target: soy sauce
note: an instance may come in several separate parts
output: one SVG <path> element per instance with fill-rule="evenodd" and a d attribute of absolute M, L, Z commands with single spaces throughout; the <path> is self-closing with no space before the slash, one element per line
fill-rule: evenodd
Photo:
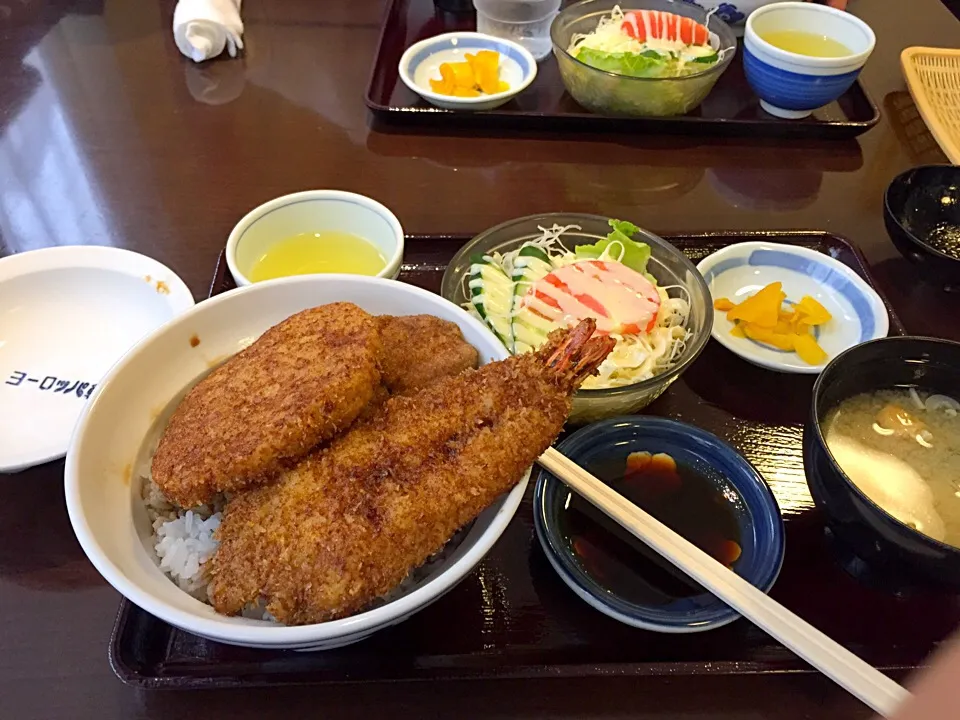
<path fill-rule="evenodd" d="M 588 469 L 618 492 L 724 564 L 734 568 L 740 555 L 740 532 L 733 505 L 738 499 L 720 478 L 706 477 L 693 468 L 675 462 L 668 454 L 633 453 L 628 461 L 622 458 L 591 464 Z M 607 590 L 630 603 L 649 606 L 662 606 L 706 591 L 592 505 L 572 492 L 560 513 L 558 529 L 582 569 Z"/>

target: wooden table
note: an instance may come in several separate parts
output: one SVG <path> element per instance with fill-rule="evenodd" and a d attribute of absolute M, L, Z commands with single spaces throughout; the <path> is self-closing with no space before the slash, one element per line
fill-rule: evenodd
<path fill-rule="evenodd" d="M 923 283 L 886 238 L 881 215 L 882 192 L 893 175 L 914 164 L 945 161 L 916 115 L 899 73 L 898 54 L 907 45 L 960 46 L 960 24 L 935 0 L 853 0 L 852 9 L 873 25 L 878 48 L 861 77 L 885 115 L 880 125 L 855 142 L 790 143 L 660 137 L 463 137 L 399 134 L 372 127 L 362 98 L 378 33 L 382 2 L 375 0 L 245 0 L 247 52 L 244 58 L 197 67 L 179 57 L 169 34 L 173 5 L 169 0 L 0 0 L 0 255 L 60 244 L 103 244 L 135 249 L 167 263 L 203 298 L 228 231 L 244 212 L 270 197 L 305 188 L 337 187 L 372 195 L 392 207 L 410 233 L 474 232 L 509 218 L 539 211 L 588 211 L 630 218 L 657 231 L 787 228 L 825 229 L 847 236 L 860 246 L 910 332 L 960 339 L 960 298 Z M 462 717 L 799 718 L 868 718 L 867 711 L 819 676 L 469 683 L 207 693 L 135 692 L 115 679 L 107 663 L 106 645 L 119 598 L 86 561 L 69 527 L 61 492 L 62 463 L 0 478 L 0 716 L 30 720 L 182 717 L 199 710 L 215 717 L 262 718 L 311 713 L 326 717 Z"/>

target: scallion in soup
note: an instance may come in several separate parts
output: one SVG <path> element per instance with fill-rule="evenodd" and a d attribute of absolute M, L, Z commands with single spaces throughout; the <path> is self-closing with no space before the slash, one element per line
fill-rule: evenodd
<path fill-rule="evenodd" d="M 824 423 L 826 444 L 839 466 L 855 485 L 876 504 L 903 523 L 937 540 L 960 547 L 960 402 L 944 395 L 925 393 L 911 388 L 883 390 L 857 395 L 845 400 L 827 416 Z"/>

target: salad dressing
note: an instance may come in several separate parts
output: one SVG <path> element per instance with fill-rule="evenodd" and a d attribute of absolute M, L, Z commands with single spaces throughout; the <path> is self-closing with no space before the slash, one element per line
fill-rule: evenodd
<path fill-rule="evenodd" d="M 604 334 L 632 334 L 649 329 L 656 318 L 660 304 L 660 296 L 655 286 L 642 275 L 620 263 L 587 260 L 558 268 L 534 285 L 534 291 L 523 298 L 523 305 L 544 318 L 560 324 L 587 317 L 594 317 L 597 322 L 597 332 Z M 619 318 L 630 318 L 627 324 Z"/>
<path fill-rule="evenodd" d="M 465 308 L 486 323 L 512 354 L 520 354 L 541 348 L 552 331 L 592 316 L 604 332 L 617 340 L 614 349 L 598 369 L 598 375 L 585 380 L 583 389 L 622 387 L 646 380 L 676 365 L 691 334 L 687 326 L 690 313 L 689 291 L 681 285 L 659 287 L 655 277 L 647 272 L 652 249 L 646 243 L 632 238 L 642 231 L 630 222 L 610 220 L 611 233 L 592 244 L 580 243 L 569 249 L 564 244 L 564 233 L 582 230 L 578 225 L 540 227 L 541 237 L 527 240 L 508 252 L 494 252 L 473 258 L 464 281 Z"/>

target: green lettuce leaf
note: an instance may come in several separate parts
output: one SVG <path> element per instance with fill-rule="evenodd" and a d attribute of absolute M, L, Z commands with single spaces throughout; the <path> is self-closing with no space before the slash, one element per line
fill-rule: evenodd
<path fill-rule="evenodd" d="M 632 236 L 640 232 L 640 228 L 628 221 L 610 220 L 609 223 L 612 229 L 606 238 L 591 245 L 578 245 L 574 251 L 578 258 L 587 259 L 595 259 L 601 256 L 611 243 L 615 243 L 623 247 L 623 254 L 620 262 L 639 273 L 645 274 L 647 263 L 651 254 L 650 246 L 645 243 L 633 240 Z M 619 254 L 618 248 L 611 250 L 615 255 Z"/>
<path fill-rule="evenodd" d="M 577 55 L 577 59 L 584 63 L 600 70 L 633 77 L 662 77 L 670 75 L 669 68 L 676 64 L 669 56 L 648 52 L 643 54 L 629 53 L 610 53 L 590 48 L 581 48 Z"/>
<path fill-rule="evenodd" d="M 597 69 L 631 77 L 650 78 L 660 78 L 679 77 L 701 72 L 705 69 L 705 64 L 711 64 L 719 60 L 716 54 L 689 62 L 681 63 L 678 57 L 671 53 L 663 54 L 650 50 L 639 53 L 610 53 L 590 48 L 580 48 L 576 56 L 578 60 Z M 651 92 L 660 92 L 662 88 L 652 88 Z"/>

